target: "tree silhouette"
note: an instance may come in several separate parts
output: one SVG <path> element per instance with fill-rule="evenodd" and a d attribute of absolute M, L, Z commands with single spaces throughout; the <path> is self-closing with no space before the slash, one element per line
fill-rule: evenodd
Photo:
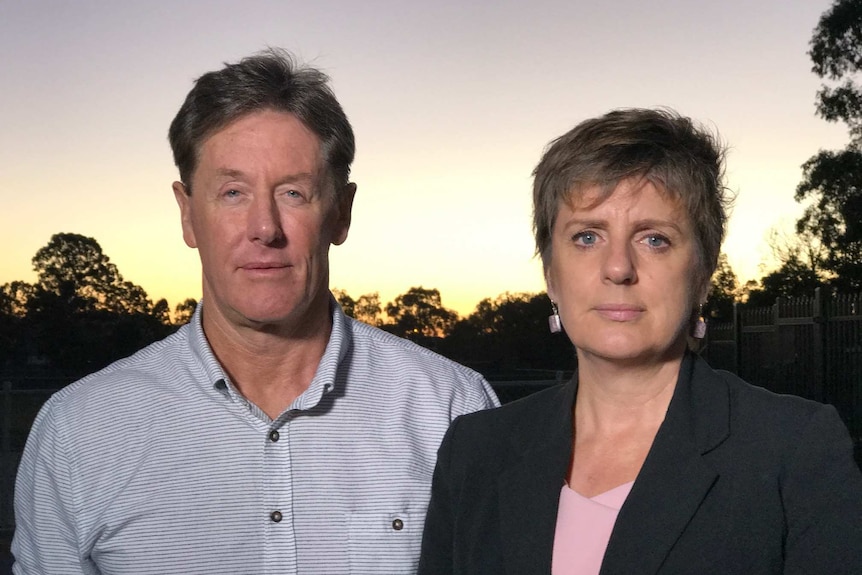
<path fill-rule="evenodd" d="M 33 295 L 35 289 L 33 285 L 22 281 L 14 281 L 0 286 L 0 311 L 7 314 L 22 317 L 26 315 L 28 308 L 28 302 Z"/>
<path fill-rule="evenodd" d="M 806 231 L 793 238 L 784 237 L 774 230 L 770 235 L 769 244 L 774 257 L 780 264 L 778 268 L 768 273 L 757 282 L 749 282 L 744 290 L 746 303 L 756 307 L 773 305 L 778 297 L 812 297 L 816 288 L 827 285 L 829 279 L 822 270 L 825 255 L 818 239 L 810 232 Z"/>
<path fill-rule="evenodd" d="M 810 297 L 814 295 L 816 288 L 822 284 L 811 269 L 796 256 L 791 256 L 779 269 L 768 274 L 761 279 L 759 287 L 749 290 L 747 301 L 749 305 L 757 307 L 773 305 L 779 297 L 787 298 Z"/>
<path fill-rule="evenodd" d="M 383 323 L 381 318 L 382 308 L 380 301 L 379 292 L 375 292 L 361 295 L 355 301 L 344 289 L 333 288 L 332 292 L 345 314 L 365 323 L 376 326 L 381 326 Z"/>
<path fill-rule="evenodd" d="M 855 80 L 855 75 L 862 67 L 862 0 L 836 0 L 829 9 L 822 14 L 811 40 L 809 54 L 813 63 L 812 71 L 819 77 L 839 85 L 823 85 L 817 95 L 817 106 L 818 114 L 828 121 L 843 121 L 848 125 L 852 139 L 857 141 L 862 135 L 862 88 Z"/>
<path fill-rule="evenodd" d="M 34 358 L 47 362 L 55 374 L 71 377 L 77 377 L 100 368 L 166 335 L 173 328 L 165 320 L 166 301 L 154 307 L 143 288 L 125 280 L 93 238 L 71 233 L 54 234 L 46 246 L 38 250 L 32 261 L 37 275 L 37 283 L 14 282 L 1 286 L 0 307 L 8 318 L 0 322 L 0 345 L 7 344 L 17 353 L 17 361 L 23 364 Z M 10 337 L 8 317 L 14 317 L 15 330 Z M 0 354 L 6 364 L 13 358 Z"/>
<path fill-rule="evenodd" d="M 842 121 L 847 125 L 851 139 L 846 149 L 839 151 L 821 151 L 803 164 L 803 180 L 797 187 L 795 198 L 799 202 L 813 200 L 797 223 L 797 232 L 815 235 L 826 252 L 823 268 L 833 276 L 829 282 L 841 291 L 862 289 L 862 87 L 855 81 L 862 67 L 862 0 L 837 0 L 821 17 L 811 39 L 809 54 L 813 63 L 812 71 L 825 81 L 817 95 L 817 110 L 819 115 L 829 122 Z"/>
<path fill-rule="evenodd" d="M 810 198 L 814 200 L 797 223 L 797 231 L 801 234 L 808 233 L 816 237 L 826 252 L 822 266 L 834 276 L 830 283 L 842 291 L 862 289 L 862 151 L 851 146 L 840 152 L 822 151 L 803 165 L 803 181 L 798 185 L 795 198 L 800 202 Z"/>
<path fill-rule="evenodd" d="M 175 306 L 174 315 L 174 325 L 179 326 L 186 324 L 190 321 L 197 307 L 198 303 L 194 298 L 187 298 Z"/>
<path fill-rule="evenodd" d="M 336 300 L 341 307 L 346 316 L 355 318 L 355 310 L 356 302 L 344 289 L 334 288 L 331 291 Z"/>
<path fill-rule="evenodd" d="M 11 362 L 15 356 L 19 343 L 19 337 L 21 333 L 23 317 L 24 313 L 16 300 L 16 291 L 11 284 L 5 284 L 0 289 L 0 368 Z"/>
<path fill-rule="evenodd" d="M 541 370 L 538 377 L 547 378 L 548 372 L 572 370 L 576 363 L 574 348 L 565 334 L 553 334 L 549 332 L 548 317 L 551 311 L 550 302 L 546 294 L 514 293 L 506 292 L 493 299 L 487 298 L 479 302 L 474 312 L 454 326 L 440 351 L 449 357 L 474 368 L 489 377 L 518 373 L 525 377 L 526 370 Z"/>
<path fill-rule="evenodd" d="M 60 233 L 52 236 L 48 244 L 37 251 L 32 262 L 38 277 L 34 297 L 39 298 L 44 296 L 61 298 L 71 311 L 102 310 L 120 313 L 149 313 L 153 305 L 141 287 L 124 280 L 117 268 L 104 253 L 95 239 L 74 233 Z"/>
<path fill-rule="evenodd" d="M 171 325 L 170 306 L 165 298 L 161 298 L 152 306 L 151 314 L 154 318 L 164 325 Z"/>
<path fill-rule="evenodd" d="M 714 321 L 732 321 L 733 313 L 733 305 L 739 294 L 739 286 L 737 278 L 728 261 L 726 254 L 722 252 L 719 256 L 717 267 L 712 277 L 708 297 L 703 310 L 704 316 Z"/>
<path fill-rule="evenodd" d="M 375 292 L 368 294 L 363 294 L 356 300 L 354 310 L 354 317 L 358 320 L 372 325 L 379 326 L 382 324 L 381 316 L 382 312 L 382 307 L 380 301 L 379 292 Z"/>
<path fill-rule="evenodd" d="M 397 296 L 395 300 L 386 305 L 386 313 L 392 322 L 384 325 L 387 330 L 395 334 L 409 339 L 446 337 L 458 318 L 457 313 L 443 306 L 439 290 L 420 287 L 412 287 L 405 293 Z"/>

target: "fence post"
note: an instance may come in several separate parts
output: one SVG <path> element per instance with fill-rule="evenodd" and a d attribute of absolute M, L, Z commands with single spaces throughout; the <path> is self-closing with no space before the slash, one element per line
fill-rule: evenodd
<path fill-rule="evenodd" d="M 12 381 L 4 380 L 0 386 L 0 394 L 2 394 L 2 427 L 0 427 L 0 538 L 4 538 L 7 529 L 11 527 L 14 522 L 12 508 L 12 494 L 14 487 L 14 480 L 12 474 L 11 432 L 12 406 Z M 2 550 L 0 550 L 0 559 L 2 559 Z"/>
<path fill-rule="evenodd" d="M 0 429 L 0 453 L 2 451 L 4 463 L 6 457 L 11 451 L 11 430 L 12 408 L 11 404 L 12 386 L 12 382 L 8 380 L 2 381 L 3 409 L 2 429 Z"/>
<path fill-rule="evenodd" d="M 826 305 L 826 298 L 820 286 L 815 289 L 811 312 L 813 321 L 813 355 L 813 399 L 822 402 L 826 402 L 825 383 L 828 369 L 825 356 L 826 344 L 825 340 L 827 331 L 825 324 L 827 320 Z"/>
<path fill-rule="evenodd" d="M 732 325 L 733 361 L 733 373 L 740 375 L 741 357 L 741 329 L 740 304 L 737 300 L 733 302 Z"/>

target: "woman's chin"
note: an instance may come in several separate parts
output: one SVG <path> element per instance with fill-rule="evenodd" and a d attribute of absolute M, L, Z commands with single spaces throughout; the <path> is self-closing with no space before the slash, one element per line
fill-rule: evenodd
<path fill-rule="evenodd" d="M 676 358 L 681 357 L 685 350 L 685 346 L 676 345 L 672 342 L 662 345 L 657 345 L 653 342 L 633 341 L 626 339 L 611 339 L 601 342 L 590 341 L 590 345 L 575 346 L 578 351 L 579 360 L 590 360 L 594 359 L 618 363 L 622 365 L 632 365 L 661 362 Z"/>

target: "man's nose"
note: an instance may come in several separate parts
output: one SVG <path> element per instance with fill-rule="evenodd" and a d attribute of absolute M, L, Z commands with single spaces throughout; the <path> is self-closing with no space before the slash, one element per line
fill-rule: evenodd
<path fill-rule="evenodd" d="M 270 245 L 283 241 L 285 237 L 282 225 L 280 212 L 274 198 L 270 195 L 255 197 L 250 206 L 248 216 L 248 235 L 250 240 Z"/>

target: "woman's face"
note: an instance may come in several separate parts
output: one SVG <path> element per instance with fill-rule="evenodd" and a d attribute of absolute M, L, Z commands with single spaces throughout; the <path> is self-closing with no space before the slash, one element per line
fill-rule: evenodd
<path fill-rule="evenodd" d="M 601 189 L 597 186 L 586 188 L 572 205 L 562 203 L 553 228 L 550 260 L 546 274 L 549 297 L 557 303 L 564 328 L 582 359 L 599 358 L 626 362 L 659 361 L 683 355 L 693 307 L 705 297 L 706 286 L 697 286 L 697 246 L 690 219 L 681 204 L 666 195 L 645 179 L 622 180 L 609 197 L 596 204 Z"/>

